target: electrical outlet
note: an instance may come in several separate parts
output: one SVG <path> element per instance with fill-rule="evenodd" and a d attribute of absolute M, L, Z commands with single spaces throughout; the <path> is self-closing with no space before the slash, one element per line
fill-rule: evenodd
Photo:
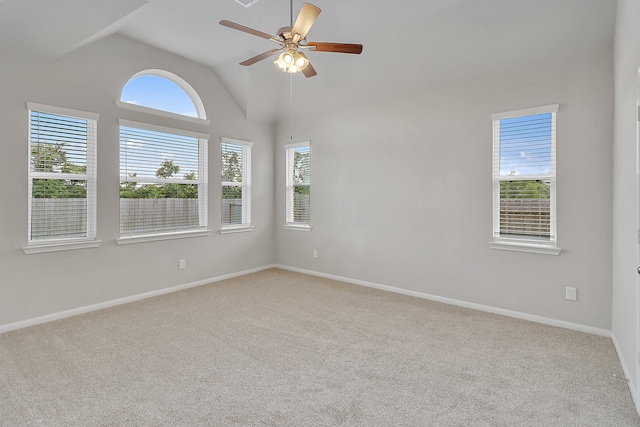
<path fill-rule="evenodd" d="M 179 261 L 179 269 L 181 269 L 181 270 L 186 268 L 186 260 L 182 259 L 180 260 Z"/>
<path fill-rule="evenodd" d="M 317 250 L 313 250 L 313 258 L 317 258 L 318 256 L 318 252 Z"/>
<path fill-rule="evenodd" d="M 577 299 L 577 289 L 573 287 L 566 287 L 566 295 L 565 297 L 567 300 L 571 300 L 576 301 Z"/>

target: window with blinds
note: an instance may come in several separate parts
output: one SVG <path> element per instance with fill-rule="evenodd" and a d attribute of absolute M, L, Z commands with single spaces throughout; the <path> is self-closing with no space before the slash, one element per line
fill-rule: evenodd
<path fill-rule="evenodd" d="M 207 228 L 207 135 L 176 129 L 120 120 L 120 236 L 163 233 Z"/>
<path fill-rule="evenodd" d="M 221 220 L 223 230 L 235 230 L 251 226 L 251 150 L 252 146 L 251 142 L 227 138 L 223 138 L 221 145 L 221 183 L 222 187 Z"/>
<path fill-rule="evenodd" d="M 309 227 L 310 221 L 310 142 L 304 142 L 285 145 L 286 155 L 286 225 L 301 226 Z"/>
<path fill-rule="evenodd" d="M 494 242 L 510 242 L 514 243 L 556 246 L 556 171 L 555 158 L 556 136 L 556 116 L 558 105 L 551 105 L 542 107 L 496 114 L 493 115 L 493 238 Z"/>
<path fill-rule="evenodd" d="M 29 231 L 28 236 L 29 244 L 94 239 L 96 235 L 96 172 L 97 114 L 32 103 L 28 103 L 29 115 L 29 141 L 30 159 L 28 191 Z"/>

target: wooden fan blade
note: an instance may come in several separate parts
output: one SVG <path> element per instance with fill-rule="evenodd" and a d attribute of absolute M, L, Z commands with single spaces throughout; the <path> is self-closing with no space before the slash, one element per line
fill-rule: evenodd
<path fill-rule="evenodd" d="M 291 31 L 291 35 L 299 34 L 299 38 L 300 40 L 304 39 L 320 13 L 321 9 L 316 6 L 309 3 L 304 3 L 301 9 L 293 27 Z"/>
<path fill-rule="evenodd" d="M 309 78 L 317 75 L 317 73 L 311 63 L 308 63 L 308 64 L 302 71 L 306 78 Z"/>
<path fill-rule="evenodd" d="M 226 20 L 222 20 L 218 23 L 221 25 L 250 34 L 263 38 L 268 39 L 274 39 L 275 37 L 266 33 L 254 29 L 243 25 Z"/>
<path fill-rule="evenodd" d="M 305 46 L 311 46 L 315 47 L 315 51 L 326 52 L 346 53 L 353 54 L 360 54 L 364 47 L 360 44 L 335 43 L 325 42 L 308 42 Z"/>
<path fill-rule="evenodd" d="M 314 76 L 318 74 L 310 62 L 309 61 L 307 65 L 302 71 L 306 78 L 309 78 Z M 299 53 L 300 55 L 308 61 L 308 59 L 304 53 L 300 52 Z"/>
<path fill-rule="evenodd" d="M 247 66 L 249 66 L 260 61 L 269 57 L 281 51 L 281 49 L 274 49 L 267 51 L 248 59 L 242 62 L 240 62 L 240 65 Z"/>

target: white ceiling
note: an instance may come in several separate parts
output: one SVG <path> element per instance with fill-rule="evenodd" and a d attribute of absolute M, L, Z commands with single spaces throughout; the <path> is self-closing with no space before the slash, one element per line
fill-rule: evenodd
<path fill-rule="evenodd" d="M 520 72 L 539 58 L 562 58 L 568 55 L 585 55 L 612 49 L 616 0 L 396 0 L 389 2 L 366 0 L 309 0 L 323 10 L 307 37 L 311 41 L 361 43 L 365 46 L 361 56 L 310 51 L 308 55 L 319 75 L 306 80 L 302 74 L 291 76 L 278 71 L 268 59 L 250 67 L 241 67 L 238 62 L 277 46 L 272 42 L 218 25 L 219 20 L 226 19 L 270 33 L 290 23 L 289 0 L 260 0 L 248 9 L 233 0 L 0 0 L 0 47 L 27 58 L 49 60 L 105 36 L 117 33 L 210 66 L 226 85 L 240 107 L 253 120 L 273 122 L 290 110 L 290 85 L 293 78 L 295 112 L 306 115 L 410 93 L 423 92 L 462 81 L 477 80 L 494 72 Z M 294 0 L 295 15 L 304 1 Z"/>

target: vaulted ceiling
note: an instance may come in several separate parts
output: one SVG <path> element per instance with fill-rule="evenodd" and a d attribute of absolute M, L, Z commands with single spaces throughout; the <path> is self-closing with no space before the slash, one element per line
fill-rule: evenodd
<path fill-rule="evenodd" d="M 290 22 L 289 0 L 260 0 L 248 8 L 232 0 L 0 0 L 0 49 L 33 60 L 50 60 L 106 36 L 117 33 L 209 66 L 225 84 L 240 107 L 250 119 L 272 123 L 286 116 L 290 108 L 290 90 L 293 86 L 293 103 L 297 114 L 311 115 L 324 111 L 437 88 L 461 82 L 480 81 L 495 72 L 525 72 L 528 64 L 541 58 L 562 58 L 569 55 L 586 55 L 611 51 L 614 34 L 616 0 L 400 0 L 381 2 L 366 0 L 308 0 L 323 10 L 307 37 L 311 41 L 362 43 L 365 48 L 361 56 L 310 51 L 308 55 L 319 75 L 306 80 L 302 74 L 287 75 L 275 68 L 269 59 L 249 67 L 241 67 L 238 62 L 277 46 L 272 42 L 217 25 L 220 20 L 227 19 L 272 34 Z M 304 0 L 294 0 L 294 15 L 299 11 Z"/>

